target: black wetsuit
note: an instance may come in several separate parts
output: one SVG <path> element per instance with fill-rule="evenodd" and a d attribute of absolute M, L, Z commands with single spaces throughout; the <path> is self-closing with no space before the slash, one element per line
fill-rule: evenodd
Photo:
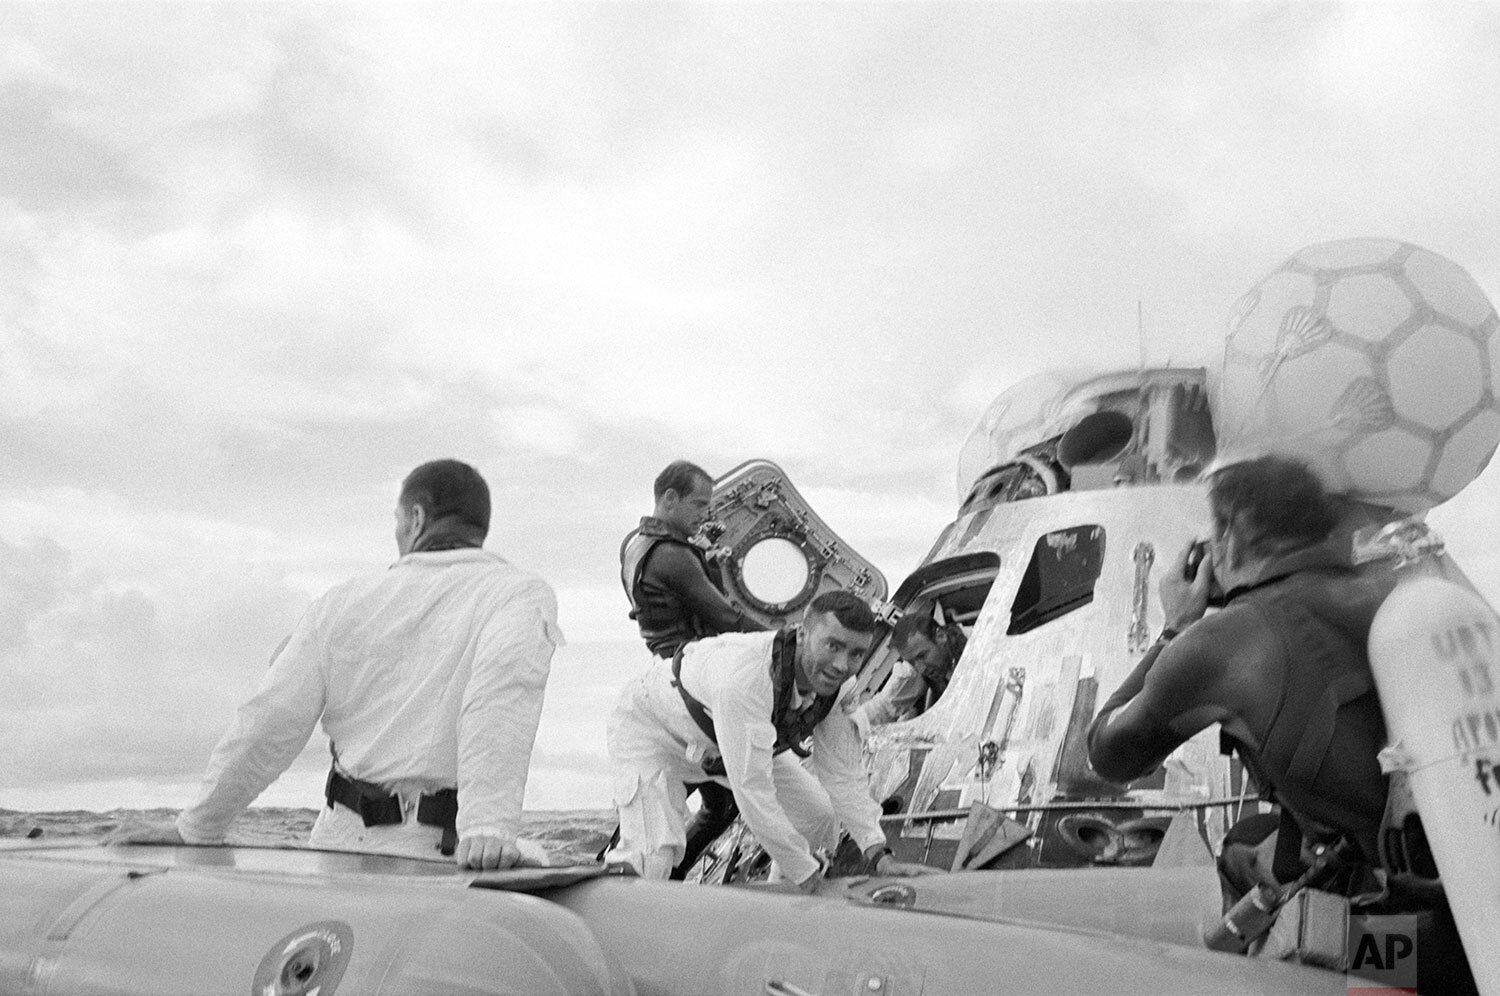
<path fill-rule="evenodd" d="M 709 568 L 704 553 L 676 529 L 656 517 L 644 517 L 639 527 L 627 535 L 621 546 L 621 579 L 632 607 L 630 617 L 636 621 L 651 653 L 669 660 L 683 644 L 707 636 L 736 631 L 753 631 L 764 629 L 728 601 Z"/>
<path fill-rule="evenodd" d="M 1090 760 L 1098 774 L 1121 783 L 1148 773 L 1172 750 L 1212 723 L 1218 722 L 1259 784 L 1271 790 L 1315 840 L 1330 830 L 1348 835 L 1370 861 L 1377 858 L 1376 837 L 1386 802 L 1387 784 L 1376 757 L 1386 742 L 1385 726 L 1365 650 L 1372 617 L 1393 584 L 1388 572 L 1361 576 L 1336 554 L 1320 546 L 1291 553 L 1268 564 L 1257 581 L 1231 592 L 1227 607 L 1196 622 L 1169 643 L 1156 645 L 1101 709 L 1089 731 Z"/>
<path fill-rule="evenodd" d="M 764 628 L 732 605 L 717 584 L 702 551 L 688 541 L 688 537 L 662 520 L 649 516 L 621 542 L 622 583 L 632 606 L 631 614 L 652 654 L 669 659 L 686 643 L 707 636 L 734 631 L 756 631 Z M 684 856 L 671 875 L 681 880 L 703 852 L 739 815 L 732 791 L 712 781 L 687 786 L 699 793 L 701 806 L 687 829 Z"/>
<path fill-rule="evenodd" d="M 1365 864 L 1379 867 L 1378 837 L 1389 786 L 1376 758 L 1388 737 L 1366 650 L 1371 622 L 1395 580 L 1383 565 L 1356 573 L 1346 557 L 1319 545 L 1268 562 L 1255 581 L 1230 591 L 1227 606 L 1191 625 L 1169 643 L 1158 642 L 1102 708 L 1089 729 L 1089 759 L 1100 776 L 1122 783 L 1152 771 L 1170 751 L 1215 722 L 1261 787 L 1269 790 L 1284 812 L 1272 871 L 1279 881 L 1289 881 L 1302 871 L 1299 835 L 1316 842 L 1342 836 L 1356 844 Z M 1370 912 L 1419 912 L 1419 991 L 1471 992 L 1472 983 L 1446 903 L 1419 898 L 1407 904 L 1393 894 L 1391 904 Z M 1273 825 L 1262 818 L 1247 844 L 1265 836 Z M 1249 824 L 1234 831 L 1247 835 Z"/>

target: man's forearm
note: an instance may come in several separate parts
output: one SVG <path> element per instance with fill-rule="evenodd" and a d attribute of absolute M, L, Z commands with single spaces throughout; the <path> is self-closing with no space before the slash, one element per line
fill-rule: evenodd
<path fill-rule="evenodd" d="M 458 722 L 457 782 L 459 807 L 457 826 L 458 834 L 488 834 L 512 840 L 521 830 L 522 801 L 554 650 L 563 640 L 556 623 L 556 602 L 550 588 L 538 583 L 508 604 L 507 611 L 489 618 L 483 628 Z"/>
<path fill-rule="evenodd" d="M 211 757 L 198 800 L 179 815 L 175 826 L 188 843 L 217 843 L 222 841 L 229 826 L 290 764 L 307 744 L 312 729 L 299 726 L 277 726 L 262 710 L 262 701 L 257 699 L 241 707 L 234 723 L 216 747 Z"/>
<path fill-rule="evenodd" d="M 775 796 L 774 788 L 769 791 L 746 791 L 746 786 L 735 786 L 735 796 L 742 816 L 755 839 L 790 880 L 801 882 L 821 867 L 804 837 L 796 830 Z"/>
<path fill-rule="evenodd" d="M 869 777 L 862 763 L 859 737 L 852 719 L 834 713 L 827 718 L 815 730 L 812 766 L 813 773 L 828 794 L 836 816 L 862 850 L 885 846 L 886 838 L 879 822 L 881 811 L 879 804 L 871 795 Z"/>
<path fill-rule="evenodd" d="M 233 722 L 212 752 L 198 800 L 180 814 L 175 824 L 183 838 L 190 843 L 218 843 L 237 816 L 292 763 L 306 745 L 323 710 L 325 692 L 317 665 L 309 658 L 315 635 L 301 624 L 263 677 L 256 694 L 237 709 Z"/>
<path fill-rule="evenodd" d="M 1159 639 L 1122 683 L 1100 708 L 1087 733 L 1089 759 L 1096 772 L 1112 781 L 1123 782 L 1150 772 L 1158 761 L 1150 755 L 1134 731 L 1117 724 L 1112 727 L 1119 711 L 1131 703 L 1144 689 L 1146 679 L 1167 644 L 1167 640 Z"/>
<path fill-rule="evenodd" d="M 700 564 L 685 550 L 678 546 L 662 551 L 665 555 L 659 565 L 662 572 L 659 582 L 668 586 L 682 602 L 685 608 L 713 633 L 760 630 L 765 628 L 735 607 L 709 578 Z"/>
<path fill-rule="evenodd" d="M 1093 725 L 1097 725 L 1107 716 L 1126 704 L 1142 691 L 1147 675 L 1166 646 L 1167 641 L 1159 638 L 1148 650 L 1143 658 L 1115 691 L 1100 708 Z"/>
<path fill-rule="evenodd" d="M 705 579 L 701 585 L 693 585 L 688 595 L 684 596 L 684 601 L 694 616 L 706 624 L 713 633 L 755 631 L 764 628 L 737 608 Z"/>
<path fill-rule="evenodd" d="M 892 719 L 897 719 L 917 711 L 918 705 L 925 699 L 928 689 L 928 683 L 924 677 L 913 669 L 892 675 L 887 685 L 894 683 L 895 688 L 889 688 L 888 708 Z"/>
<path fill-rule="evenodd" d="M 726 707 L 722 702 L 716 712 L 716 724 L 721 732 L 719 742 L 728 778 L 742 817 L 755 838 L 789 879 L 800 882 L 819 869 L 818 860 L 813 856 L 808 842 L 796 829 L 777 796 L 773 769 L 778 760 L 771 752 L 776 732 L 768 721 L 750 722 L 753 713 Z"/>

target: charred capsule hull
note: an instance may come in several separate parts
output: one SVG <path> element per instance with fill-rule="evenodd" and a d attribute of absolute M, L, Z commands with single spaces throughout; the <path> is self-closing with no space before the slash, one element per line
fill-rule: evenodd
<path fill-rule="evenodd" d="M 1163 624 L 1156 590 L 1161 574 L 1208 523 L 1206 490 L 1196 483 L 1070 492 L 973 508 L 950 525 L 921 569 L 897 593 L 898 604 L 931 603 L 969 629 L 969 639 L 946 692 L 927 712 L 913 720 L 876 729 L 867 746 L 875 789 L 893 811 L 916 815 L 892 826 L 899 855 L 947 867 L 965 830 L 964 820 L 932 815 L 965 811 L 975 803 L 1015 811 L 1033 833 L 1024 845 L 998 858 L 992 868 L 1149 863 L 1165 831 L 1166 818 L 1179 807 L 1221 798 L 1225 805 L 1201 810 L 1212 835 L 1219 835 L 1243 788 L 1238 772 L 1220 754 L 1213 730 L 1197 735 L 1154 775 L 1125 787 L 1102 780 L 1087 766 L 1085 732 L 1099 705 L 1139 662 Z M 853 694 L 876 689 L 894 662 L 894 651 L 879 649 Z"/>
<path fill-rule="evenodd" d="M 818 591 L 845 586 L 870 598 L 886 621 L 917 605 L 932 606 L 970 636 L 946 692 L 923 716 L 875 729 L 865 745 L 874 792 L 894 815 L 888 826 L 898 857 L 949 868 L 967 827 L 960 814 L 976 803 L 1017 810 L 1032 836 L 985 866 L 1011 868 L 1150 863 L 1172 813 L 1184 805 L 1239 798 L 1243 785 L 1210 730 L 1193 739 L 1156 775 L 1126 787 L 1101 780 L 1087 766 L 1084 733 L 1099 703 L 1131 672 L 1162 625 L 1156 589 L 1162 570 L 1207 527 L 1206 488 L 1198 483 L 1153 483 L 1063 491 L 1055 473 L 1031 473 L 1032 463 L 1014 464 L 1018 474 L 980 475 L 958 517 L 942 533 L 926 559 L 886 602 L 884 577 L 823 524 L 777 465 L 760 459 L 738 467 L 716 483 L 714 510 L 723 586 L 768 626 L 791 622 Z M 1105 401 L 1118 395 L 1175 429 L 1166 440 L 1211 438 L 1195 395 L 1202 371 L 1153 373 L 1144 394 L 1135 379 L 1104 378 Z M 755 552 L 768 546 L 794 547 L 802 568 L 779 601 L 748 597 Z M 888 678 L 897 656 L 882 625 L 881 638 L 847 693 L 850 702 L 874 694 Z M 1221 836 L 1238 803 L 1200 810 L 1208 837 Z M 1198 466 L 1205 446 L 1183 447 L 1185 466 Z M 1110 438 L 1087 449 L 1116 458 Z M 1164 459 L 1144 465 L 1152 474 L 1178 465 Z M 1096 468 L 1092 476 L 1107 483 L 1114 471 Z M 1055 807 L 1057 801 L 1096 804 Z"/>

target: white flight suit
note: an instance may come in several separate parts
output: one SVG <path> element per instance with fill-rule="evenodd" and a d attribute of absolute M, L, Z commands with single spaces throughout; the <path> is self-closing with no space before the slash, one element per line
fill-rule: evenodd
<path fill-rule="evenodd" d="M 897 660 L 887 681 L 880 692 L 852 710 L 851 715 L 862 737 L 869 738 L 872 727 L 914 718 L 925 704 L 928 687 L 926 680 L 914 666 L 903 660 Z"/>
<path fill-rule="evenodd" d="M 694 722 L 672 680 L 671 661 L 659 660 L 625 687 L 608 723 L 607 738 L 621 837 L 607 861 L 628 864 L 645 877 L 666 878 L 683 854 L 688 813 L 683 782 L 704 782 L 703 755 L 721 753 L 728 775 L 712 779 L 733 789 L 743 820 L 786 878 L 800 883 L 820 869 L 812 851 L 834 848 L 841 823 L 863 851 L 886 841 L 879 824 L 880 809 L 870 796 L 858 731 L 840 704 L 814 729 L 812 756 L 806 767 L 791 750 L 774 756 L 773 687 L 770 672 L 773 632 L 728 633 L 690 643 L 683 649 L 682 684 L 712 717 L 718 740 L 717 747 Z"/>
<path fill-rule="evenodd" d="M 341 772 L 401 794 L 406 823 L 366 828 L 358 815 L 342 806 L 323 807 L 310 839 L 312 847 L 385 853 L 446 860 L 436 853 L 442 830 L 415 822 L 416 801 L 423 792 L 458 787 L 458 836 L 489 834 L 514 843 L 521 828 L 524 790 L 553 650 L 562 642 L 553 590 L 539 578 L 480 548 L 408 553 L 388 569 L 338 585 L 311 605 L 262 681 L 213 752 L 198 801 L 179 816 L 176 827 L 188 843 L 220 843 L 231 822 L 299 755 L 320 720 L 336 748 Z"/>

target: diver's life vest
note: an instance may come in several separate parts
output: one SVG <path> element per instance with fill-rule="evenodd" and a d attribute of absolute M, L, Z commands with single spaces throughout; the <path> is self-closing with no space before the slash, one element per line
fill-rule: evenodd
<path fill-rule="evenodd" d="M 645 587 L 641 583 L 650 555 L 660 544 L 676 544 L 690 550 L 702 567 L 705 575 L 713 582 L 714 572 L 709 571 L 706 558 L 700 549 L 670 533 L 648 518 L 622 542 L 620 554 L 622 584 L 631 606 L 629 617 L 637 622 L 642 635 L 652 652 L 665 657 L 684 644 L 708 634 L 697 617 L 671 591 Z"/>
<path fill-rule="evenodd" d="M 793 710 L 792 702 L 795 679 L 796 631 L 792 626 L 778 631 L 773 639 L 770 669 L 773 688 L 773 707 L 771 720 L 776 731 L 773 755 L 790 750 L 804 758 L 810 754 L 802 745 L 831 711 L 837 700 L 837 695 L 815 697 L 812 703 L 800 710 Z M 673 685 L 679 692 L 690 715 L 705 735 L 717 745 L 717 736 L 713 721 L 700 701 L 687 692 L 681 681 L 682 650 L 678 649 L 673 658 Z"/>

